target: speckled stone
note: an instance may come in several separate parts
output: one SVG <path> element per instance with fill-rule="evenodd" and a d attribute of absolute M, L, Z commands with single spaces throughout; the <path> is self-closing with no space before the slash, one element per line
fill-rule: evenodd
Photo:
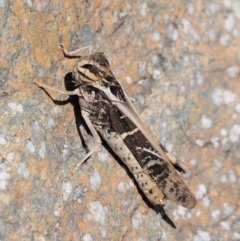
<path fill-rule="evenodd" d="M 181 1 L 177 0 L 147 1 L 136 0 L 128 2 L 120 0 L 112 1 L 71 1 L 43 0 L 39 1 L 1 0 L 0 11 L 2 17 L 0 103 L 0 241 L 25 240 L 72 240 L 93 241 L 97 240 L 152 241 L 161 240 L 210 241 L 240 240 L 240 211 L 238 202 L 240 197 L 239 185 L 240 171 L 239 161 L 240 157 L 239 145 L 240 133 L 240 40 L 240 5 L 238 0 L 206 1 Z M 64 90 L 75 59 L 65 59 L 59 47 L 60 42 L 70 50 L 90 44 L 94 46 L 94 50 L 104 51 L 110 60 L 113 71 L 128 93 L 133 98 L 143 120 L 164 145 L 187 166 L 188 172 L 183 178 L 198 199 L 197 206 L 192 210 L 187 210 L 171 202 L 166 203 L 165 211 L 176 226 L 175 230 L 154 210 L 144 201 L 132 179 L 104 145 L 84 163 L 72 177 L 70 173 L 78 162 L 86 153 L 83 139 L 90 149 L 94 145 L 93 139 L 87 132 L 76 107 L 77 100 L 52 91 L 45 92 L 34 85 L 32 81 L 41 79 L 46 84 Z M 125 18 L 127 22 L 102 46 L 107 37 Z"/>

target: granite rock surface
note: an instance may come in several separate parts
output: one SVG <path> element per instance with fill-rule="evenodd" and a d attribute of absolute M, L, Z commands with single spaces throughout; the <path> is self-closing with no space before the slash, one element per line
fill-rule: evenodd
<path fill-rule="evenodd" d="M 239 161 L 240 157 L 240 65 L 240 5 L 238 0 L 207 1 L 179 0 L 146 1 L 136 0 L 129 2 L 118 0 L 114 1 L 36 0 L 0 0 L 0 10 L 2 18 L 1 49 L 0 114 L 0 241 L 27 240 L 80 240 L 84 241 L 107 240 L 122 240 L 151 241 L 162 240 L 211 241 L 240 240 L 240 211 L 238 202 L 240 197 L 239 181 L 240 175 Z M 132 178 L 107 147 L 103 146 L 84 163 L 72 177 L 70 173 L 78 162 L 86 153 L 86 144 L 90 150 L 94 142 L 81 118 L 77 98 L 62 95 L 53 91 L 44 91 L 33 84 L 34 80 L 41 81 L 50 86 L 64 90 L 70 88 L 71 72 L 75 59 L 65 59 L 59 46 L 60 42 L 70 51 L 82 46 L 93 45 L 93 50 L 105 52 L 111 64 L 113 72 L 133 99 L 143 121 L 156 136 L 187 168 L 187 174 L 182 177 L 196 196 L 198 205 L 192 210 L 188 210 L 168 201 L 164 211 L 177 228 L 175 229 L 146 203 L 136 187 Z M 120 23 L 125 20 L 125 24 L 102 46 L 101 45 Z"/>

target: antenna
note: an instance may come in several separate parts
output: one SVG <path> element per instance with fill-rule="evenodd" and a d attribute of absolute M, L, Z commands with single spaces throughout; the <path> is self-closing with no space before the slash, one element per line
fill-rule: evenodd
<path fill-rule="evenodd" d="M 119 24 L 117 28 L 110 34 L 100 46 L 95 52 L 95 53 L 99 51 L 99 50 L 109 39 L 125 22 L 125 19 L 123 22 Z"/>

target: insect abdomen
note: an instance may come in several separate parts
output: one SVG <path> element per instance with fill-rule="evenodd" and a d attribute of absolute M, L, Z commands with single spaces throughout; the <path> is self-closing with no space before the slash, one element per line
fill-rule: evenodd
<path fill-rule="evenodd" d="M 155 204 L 158 204 L 163 205 L 165 202 L 165 196 L 155 183 L 154 183 L 148 175 L 146 175 L 142 168 L 124 142 L 121 136 L 114 131 L 109 129 L 109 127 L 105 127 L 104 129 L 100 130 L 99 131 L 104 140 L 105 140 L 114 152 L 124 163 L 128 168 L 133 175 L 138 184 L 140 188 L 151 202 Z"/>

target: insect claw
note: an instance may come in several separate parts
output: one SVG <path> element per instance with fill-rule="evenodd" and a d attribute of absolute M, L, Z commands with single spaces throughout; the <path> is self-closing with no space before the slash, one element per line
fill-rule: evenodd
<path fill-rule="evenodd" d="M 62 44 L 58 45 L 60 46 L 64 54 L 64 55 L 68 56 L 69 54 L 70 53 L 66 50 Z"/>

